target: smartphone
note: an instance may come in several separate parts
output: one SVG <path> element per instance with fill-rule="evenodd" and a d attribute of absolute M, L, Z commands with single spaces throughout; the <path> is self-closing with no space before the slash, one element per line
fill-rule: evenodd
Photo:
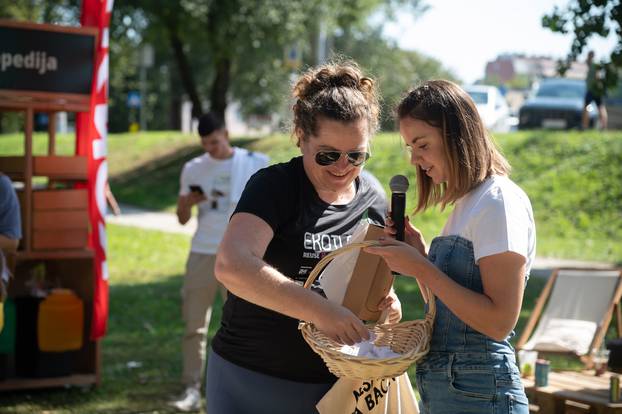
<path fill-rule="evenodd" d="M 191 192 L 194 192 L 203 195 L 204 193 L 201 187 L 202 186 L 196 185 L 190 185 L 189 187 Z"/>

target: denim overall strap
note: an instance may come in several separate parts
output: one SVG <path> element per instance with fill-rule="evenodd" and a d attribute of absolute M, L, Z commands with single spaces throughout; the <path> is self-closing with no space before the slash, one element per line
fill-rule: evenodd
<path fill-rule="evenodd" d="M 452 313 L 449 309 L 441 300 L 437 300 L 437 309 L 431 344 L 431 352 L 489 352 L 514 354 L 514 350 L 507 340 L 514 335 L 513 331 L 504 341 L 496 341 L 470 327 Z M 428 259 L 455 282 L 468 289 L 478 293 L 483 293 L 483 288 L 479 266 L 475 264 L 472 242 L 460 236 L 448 236 L 438 237 L 433 240 L 429 252 Z"/>
<path fill-rule="evenodd" d="M 516 364 L 513 349 L 508 340 L 514 333 L 502 341 L 497 341 L 471 328 L 450 311 L 442 301 L 438 299 L 430 351 L 417 366 L 417 385 L 421 398 L 420 406 L 422 414 L 489 413 L 528 414 L 528 403 Z M 459 236 L 444 236 L 433 239 L 427 258 L 451 279 L 462 286 L 477 293 L 484 293 L 479 267 L 475 263 L 472 242 Z"/>

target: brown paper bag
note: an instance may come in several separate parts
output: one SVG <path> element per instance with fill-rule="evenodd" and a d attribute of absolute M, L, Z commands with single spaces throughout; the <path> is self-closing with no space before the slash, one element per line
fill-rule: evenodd
<path fill-rule="evenodd" d="M 319 281 L 328 299 L 334 302 L 339 303 L 350 310 L 362 320 L 374 322 L 379 320 L 381 316 L 378 306 L 381 300 L 389 294 L 393 283 L 393 277 L 391 271 L 385 261 L 380 256 L 367 253 L 358 249 L 338 255 L 334 260 L 325 267 L 320 276 Z M 366 221 L 361 221 L 357 227 L 352 237 L 351 243 L 367 240 L 376 240 L 384 234 L 383 229 Z"/>
<path fill-rule="evenodd" d="M 407 372 L 398 377 L 388 379 L 363 381 L 346 378 L 340 378 L 316 406 L 320 414 L 419 414 L 418 405 Z"/>
<path fill-rule="evenodd" d="M 388 295 L 393 283 L 394 279 L 390 269 L 384 260 L 380 256 L 360 251 L 358 257 L 357 261 L 347 288 L 342 305 L 350 310 L 362 320 L 369 321 L 378 321 L 382 312 L 378 310 L 378 305 L 382 299 Z M 375 240 L 384 235 L 383 229 L 375 225 L 369 224 L 364 240 Z"/>

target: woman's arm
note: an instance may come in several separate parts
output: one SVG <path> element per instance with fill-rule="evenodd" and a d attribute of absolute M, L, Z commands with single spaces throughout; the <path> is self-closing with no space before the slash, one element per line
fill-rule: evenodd
<path fill-rule="evenodd" d="M 267 247 L 274 235 L 270 226 L 257 216 L 247 213 L 237 213 L 231 219 L 219 248 L 215 269 L 216 278 L 234 294 L 250 302 L 297 319 L 311 322 L 328 336 L 342 343 L 353 344 L 369 337 L 369 333 L 361 321 L 349 310 L 324 298 L 320 295 L 299 285 L 263 261 L 263 257 Z"/>
<path fill-rule="evenodd" d="M 19 244 L 19 239 L 14 239 L 1 234 L 0 235 L 0 249 L 7 251 L 16 251 L 17 248 Z"/>
<path fill-rule="evenodd" d="M 464 322 L 474 329 L 496 340 L 504 340 L 514 327 L 518 318 L 522 302 L 525 274 L 525 264 L 526 260 L 523 256 L 513 252 L 505 252 L 481 258 L 479 264 L 483 287 L 483 293 L 478 293 L 464 287 L 454 281 L 421 255 L 418 250 L 405 243 L 392 240 L 382 240 L 381 246 L 366 248 L 368 252 L 382 256 L 393 270 L 405 275 L 415 277 L 428 287 L 450 310 Z"/>
<path fill-rule="evenodd" d="M 525 257 L 513 252 L 505 252 L 481 258 L 479 264 L 483 287 L 483 293 L 477 293 L 458 284 L 429 262 L 417 274 L 439 299 L 456 315 L 464 322 L 474 329 L 498 341 L 505 339 L 517 322 L 521 307 L 525 276 Z"/>

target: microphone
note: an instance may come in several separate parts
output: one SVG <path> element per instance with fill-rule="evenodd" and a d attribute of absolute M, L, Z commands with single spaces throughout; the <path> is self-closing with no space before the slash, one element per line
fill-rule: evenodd
<path fill-rule="evenodd" d="M 409 186 L 409 180 L 403 175 L 396 175 L 391 178 L 389 185 L 391 192 L 391 218 L 396 229 L 396 240 L 404 241 L 405 217 L 406 192 Z"/>

